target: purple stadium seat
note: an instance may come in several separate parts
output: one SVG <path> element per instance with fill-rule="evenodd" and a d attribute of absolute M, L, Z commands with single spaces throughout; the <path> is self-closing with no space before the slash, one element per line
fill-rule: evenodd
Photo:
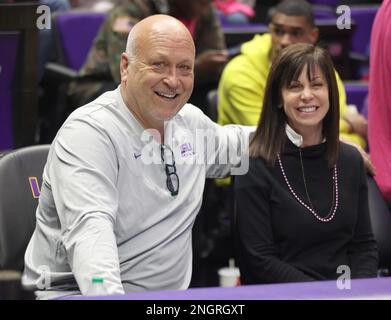
<path fill-rule="evenodd" d="M 226 19 L 224 19 L 224 13 L 223 13 L 220 11 L 214 10 L 214 13 L 217 18 L 218 18 L 220 23 L 222 27 L 226 26 L 230 26 L 230 24 L 226 22 Z"/>
<path fill-rule="evenodd" d="M 341 0 L 310 0 L 309 2 L 313 4 L 326 5 L 334 7 L 340 4 Z"/>
<path fill-rule="evenodd" d="M 355 21 L 356 25 L 356 29 L 353 36 L 352 41 L 352 51 L 365 55 L 369 55 L 369 51 L 370 36 L 373 22 L 376 14 L 379 7 L 378 5 L 370 5 L 368 6 L 351 6 L 351 18 Z"/>
<path fill-rule="evenodd" d="M 364 99 L 362 106 L 361 113 L 367 120 L 368 118 L 368 93 Z"/>
<path fill-rule="evenodd" d="M 57 15 L 55 19 L 55 27 L 57 31 L 64 62 L 66 66 L 74 70 L 78 71 L 83 64 L 92 45 L 93 41 L 99 30 L 106 16 L 106 13 L 94 12 L 68 12 Z"/>
<path fill-rule="evenodd" d="M 316 20 L 329 19 L 334 19 L 336 18 L 335 9 L 330 6 L 322 5 L 313 5 L 313 8 L 314 16 Z"/>
<path fill-rule="evenodd" d="M 0 32 L 0 48 L 1 46 L 0 55 L 0 151 L 8 150 L 13 148 L 13 126 L 12 111 L 13 107 L 12 98 L 12 87 L 14 78 L 19 39 L 19 32 Z"/>
<path fill-rule="evenodd" d="M 229 48 L 237 46 L 243 43 L 252 39 L 255 34 L 262 34 L 268 31 L 268 26 L 264 24 L 256 24 L 252 23 L 250 24 L 229 26 L 227 25 L 222 25 L 222 29 L 224 34 L 226 43 Z"/>
<path fill-rule="evenodd" d="M 356 105 L 359 112 L 362 113 L 363 109 L 363 105 L 366 97 L 368 93 L 368 83 L 366 82 L 346 82 L 348 81 L 344 82 L 344 86 L 346 91 L 346 94 L 347 104 L 352 104 Z"/>

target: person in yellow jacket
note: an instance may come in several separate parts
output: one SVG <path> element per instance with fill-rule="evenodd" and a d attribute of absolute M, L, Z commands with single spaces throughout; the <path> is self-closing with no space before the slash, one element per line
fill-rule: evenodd
<path fill-rule="evenodd" d="M 284 47 L 294 43 L 303 42 L 315 44 L 318 39 L 319 30 L 315 27 L 312 6 L 304 0 L 286 0 L 277 5 L 274 9 L 269 27 L 270 32 L 262 35 L 255 35 L 253 39 L 241 45 L 241 54 L 230 61 L 226 66 L 220 80 L 218 90 L 218 122 L 223 125 L 228 124 L 257 125 L 259 120 L 267 78 L 272 61 Z M 365 148 L 366 120 L 360 115 L 347 117 L 346 93 L 340 78 L 336 72 L 340 102 L 340 138 Z"/>

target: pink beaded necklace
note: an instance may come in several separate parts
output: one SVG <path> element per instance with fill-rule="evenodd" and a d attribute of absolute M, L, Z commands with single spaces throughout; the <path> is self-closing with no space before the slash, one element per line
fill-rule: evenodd
<path fill-rule="evenodd" d="M 284 179 L 290 191 L 297 201 L 314 215 L 316 219 L 322 222 L 327 222 L 331 221 L 334 217 L 338 207 L 338 201 L 339 197 L 338 192 L 338 175 L 336 163 L 333 167 L 333 198 L 331 207 L 329 212 L 326 217 L 321 217 L 316 211 L 310 199 L 309 194 L 307 188 L 302 157 L 301 150 L 299 147 L 300 160 L 303 178 L 305 190 L 307 198 L 309 205 L 307 205 L 304 201 L 300 199 L 293 189 L 286 175 L 282 162 L 281 157 L 279 152 L 277 155 L 277 159 Z"/>

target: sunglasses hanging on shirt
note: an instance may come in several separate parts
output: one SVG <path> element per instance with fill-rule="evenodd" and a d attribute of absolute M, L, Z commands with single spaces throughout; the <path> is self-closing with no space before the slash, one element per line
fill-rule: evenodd
<path fill-rule="evenodd" d="M 166 180 L 167 189 L 169 190 L 172 196 L 174 196 L 178 195 L 179 189 L 179 178 L 176 172 L 176 169 L 174 155 L 173 151 L 166 145 L 162 144 L 161 147 L 161 158 L 164 165 L 165 166 Z"/>

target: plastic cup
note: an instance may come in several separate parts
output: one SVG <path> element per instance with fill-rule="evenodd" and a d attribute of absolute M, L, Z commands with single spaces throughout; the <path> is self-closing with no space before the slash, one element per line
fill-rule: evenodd
<path fill-rule="evenodd" d="M 235 268 L 225 267 L 218 270 L 219 279 L 219 283 L 221 287 L 233 287 L 238 285 L 240 276 L 239 268 Z"/>

